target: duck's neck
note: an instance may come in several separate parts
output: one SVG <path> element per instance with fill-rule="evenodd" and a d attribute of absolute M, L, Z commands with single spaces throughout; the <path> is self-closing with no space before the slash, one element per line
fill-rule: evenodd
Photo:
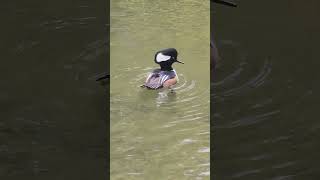
<path fill-rule="evenodd" d="M 161 67 L 161 71 L 169 71 L 173 70 L 172 66 L 171 65 L 169 66 L 159 66 Z"/>

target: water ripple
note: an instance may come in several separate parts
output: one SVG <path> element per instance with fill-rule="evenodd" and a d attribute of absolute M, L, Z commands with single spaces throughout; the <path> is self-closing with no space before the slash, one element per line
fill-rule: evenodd
<path fill-rule="evenodd" d="M 143 83 L 148 74 L 153 68 L 133 65 L 126 67 L 116 67 L 118 74 L 111 74 L 111 100 L 111 123 L 112 137 L 111 145 L 117 146 L 121 149 L 126 149 L 126 152 L 117 150 L 112 157 L 122 156 L 126 154 L 125 158 L 129 161 L 136 162 L 138 158 L 149 159 L 153 159 L 155 165 L 164 161 L 175 161 L 180 162 L 179 169 L 184 170 L 183 175 L 189 177 L 193 177 L 196 179 L 206 179 L 210 174 L 210 170 L 209 155 L 210 151 L 209 144 L 209 103 L 209 87 L 204 89 L 199 88 L 197 80 L 191 79 L 185 74 L 178 74 L 179 78 L 178 84 L 173 88 L 173 92 L 165 89 L 155 90 L 150 90 L 139 87 Z M 130 172 L 132 177 L 144 174 L 145 170 L 137 168 L 137 172 Z M 138 142 L 132 137 L 132 133 L 139 134 L 143 139 Z M 126 135 L 126 142 L 122 142 L 122 138 L 116 136 L 121 133 Z M 119 92 L 124 89 L 131 89 L 124 94 Z M 171 163 L 167 163 L 163 168 L 168 168 Z M 142 168 L 144 161 L 139 165 L 134 165 Z M 116 88 L 112 83 L 116 81 Z M 161 118 L 167 116 L 166 120 Z M 141 151 L 143 147 L 143 154 Z"/>
<path fill-rule="evenodd" d="M 238 69 L 237 69 L 232 73 L 228 75 L 224 78 L 216 82 L 212 83 L 211 87 L 215 89 L 220 88 L 225 90 L 223 91 L 215 92 L 210 96 L 216 101 L 223 101 L 226 97 L 230 97 L 243 94 L 244 93 L 251 90 L 251 89 L 256 88 L 264 84 L 269 75 L 270 75 L 272 68 L 271 62 L 267 59 L 262 66 L 259 72 L 240 84 L 237 82 L 244 79 L 241 77 L 241 73 L 245 70 L 240 64 Z M 231 85 L 236 87 L 227 88 L 227 87 Z"/>

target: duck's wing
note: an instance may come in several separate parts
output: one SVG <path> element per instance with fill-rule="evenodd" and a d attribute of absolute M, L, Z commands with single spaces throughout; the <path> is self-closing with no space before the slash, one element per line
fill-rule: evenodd
<path fill-rule="evenodd" d="M 161 78 L 160 76 L 156 77 L 157 76 L 152 76 L 145 84 L 144 86 L 151 89 L 157 89 L 161 88 L 163 84 L 161 82 Z"/>
<path fill-rule="evenodd" d="M 146 80 L 144 85 L 142 86 L 145 87 L 146 87 L 150 89 L 158 89 L 162 87 L 161 78 L 162 78 L 159 73 L 155 73 L 154 72 L 150 73 Z"/>
<path fill-rule="evenodd" d="M 150 89 L 158 89 L 163 87 L 164 82 L 174 77 L 176 73 L 172 71 L 173 72 L 165 72 L 161 71 L 163 72 L 152 72 L 148 77 L 143 87 L 146 87 Z"/>

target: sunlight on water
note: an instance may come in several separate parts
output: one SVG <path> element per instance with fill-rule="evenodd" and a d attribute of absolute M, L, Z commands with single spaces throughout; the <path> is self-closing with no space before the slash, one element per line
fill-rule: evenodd
<path fill-rule="evenodd" d="M 209 2 L 187 1 L 172 1 L 168 0 L 157 2 L 142 0 L 119 1 L 113 0 L 111 4 L 111 85 L 110 91 L 111 103 L 111 179 L 195 179 L 209 179 L 210 173 L 209 108 L 210 100 L 209 43 Z M 155 51 L 173 46 L 179 52 L 178 58 L 186 63 L 172 65 L 176 69 L 180 82 L 174 87 L 174 91 L 165 90 L 147 90 L 139 87 L 144 81 L 148 73 L 157 66 L 153 60 Z"/>

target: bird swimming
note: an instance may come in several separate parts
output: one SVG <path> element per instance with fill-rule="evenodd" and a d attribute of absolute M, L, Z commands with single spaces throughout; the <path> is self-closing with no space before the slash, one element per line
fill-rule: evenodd
<path fill-rule="evenodd" d="M 178 53 L 176 49 L 174 48 L 167 48 L 156 52 L 154 59 L 154 62 L 160 66 L 160 68 L 154 69 L 147 77 L 144 84 L 140 87 L 145 87 L 149 89 L 159 89 L 164 87 L 166 88 L 170 88 L 178 82 L 178 76 L 176 72 L 172 67 L 173 63 L 177 62 L 178 63 L 185 64 L 177 59 Z"/>
<path fill-rule="evenodd" d="M 211 38 L 210 43 L 210 51 L 211 57 L 210 55 L 211 63 L 211 70 L 215 69 L 215 66 L 219 57 L 217 49 L 213 40 Z M 237 7 L 237 5 L 236 3 L 224 0 L 209 0 L 216 3 L 225 5 L 233 7 Z M 102 73 L 104 74 L 100 75 L 96 78 L 96 81 L 108 80 L 110 78 L 110 74 L 108 73 Z M 171 78 L 166 80 L 168 82 L 164 85 L 166 86 L 168 84 L 175 84 L 177 81 L 177 76 L 175 71 L 173 70 L 175 73 L 174 77 L 176 77 L 176 80 L 175 78 Z M 176 49 L 172 48 L 169 48 L 162 51 L 169 51 L 169 53 L 176 53 L 176 57 L 178 53 L 177 53 Z M 160 73 L 162 72 L 158 70 L 154 70 L 155 72 L 150 74 L 150 76 L 153 76 L 155 74 L 163 74 L 164 72 Z M 150 84 L 150 81 L 148 84 L 146 80 L 146 83 L 140 87 L 146 87 L 148 88 Z M 169 77 L 173 77 L 173 73 L 171 71 L 170 73 L 166 72 L 169 74 Z M 147 80 L 154 80 L 154 77 L 148 77 Z M 176 62 L 183 63 L 179 61 L 173 61 Z M 158 64 L 161 66 L 161 64 L 156 62 Z M 173 63 L 172 61 L 171 66 Z M 158 87 L 156 86 L 155 86 L 153 87 Z"/>

